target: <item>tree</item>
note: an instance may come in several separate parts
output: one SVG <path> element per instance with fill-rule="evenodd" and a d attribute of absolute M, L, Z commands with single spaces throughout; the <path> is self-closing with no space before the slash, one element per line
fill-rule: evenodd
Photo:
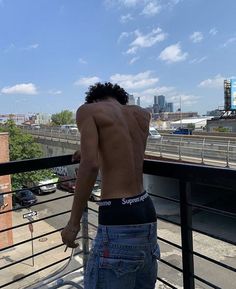
<path fill-rule="evenodd" d="M 190 129 L 194 130 L 195 128 L 195 124 L 193 123 L 189 123 L 188 125 L 187 123 L 187 128 Z"/>
<path fill-rule="evenodd" d="M 220 126 L 214 130 L 218 131 L 216 132 L 226 132 L 224 133 L 230 132 L 230 129 L 225 127 Z"/>
<path fill-rule="evenodd" d="M 38 158 L 43 157 L 43 152 L 39 144 L 36 143 L 31 135 L 23 133 L 16 125 L 13 120 L 8 120 L 5 124 L 0 127 L 0 131 L 4 131 L 9 133 L 9 145 L 10 161 L 29 159 Z M 52 170 L 41 170 L 37 171 L 24 173 L 21 173 L 12 175 L 12 185 L 13 189 L 19 189 L 27 181 L 35 181 L 40 180 L 47 177 L 52 176 Z"/>
<path fill-rule="evenodd" d="M 52 123 L 56 125 L 62 125 L 75 123 L 75 119 L 73 117 L 73 113 L 71 111 L 67 110 L 64 110 L 59 113 L 53 114 L 51 117 Z"/>

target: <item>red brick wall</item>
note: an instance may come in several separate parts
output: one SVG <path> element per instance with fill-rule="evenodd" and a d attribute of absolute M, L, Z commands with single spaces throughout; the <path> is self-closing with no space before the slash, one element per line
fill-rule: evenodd
<path fill-rule="evenodd" d="M 8 133 L 0 133 L 0 163 L 7 162 L 9 161 L 9 140 Z M 11 230 L 1 233 L 0 234 L 0 248 L 2 248 L 13 244 L 13 239 L 12 230 Z M 12 227 L 12 212 L 1 214 L 0 215 L 0 231 L 4 229 Z M 6 192 L 11 191 L 11 179 L 9 175 L 5 175 L 7 176 L 0 176 L 0 192 Z M 0 212 L 3 212 L 12 209 L 12 196 L 13 195 L 9 194 L 8 195 L 4 195 L 4 204 L 5 205 L 0 208 Z"/>

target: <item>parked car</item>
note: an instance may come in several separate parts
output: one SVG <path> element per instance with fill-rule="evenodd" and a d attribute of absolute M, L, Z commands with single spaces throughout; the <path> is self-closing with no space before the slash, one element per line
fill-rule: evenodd
<path fill-rule="evenodd" d="M 31 127 L 33 129 L 40 129 L 40 125 L 36 124 L 32 124 Z"/>
<path fill-rule="evenodd" d="M 57 186 L 56 184 L 58 180 L 58 176 L 54 175 L 56 176 L 54 176 L 50 178 L 39 181 L 29 181 L 23 184 L 24 188 L 28 188 L 29 189 L 33 192 L 40 195 L 41 194 L 48 193 L 52 193 L 56 191 Z"/>
<path fill-rule="evenodd" d="M 37 202 L 37 198 L 33 193 L 33 192 L 27 189 L 23 189 L 21 190 L 16 192 L 13 196 L 13 203 L 17 203 L 21 205 L 22 206 L 29 206 L 36 203 Z"/>
<path fill-rule="evenodd" d="M 62 189 L 72 193 L 74 193 L 75 189 L 75 180 L 68 176 L 59 176 L 57 187 L 60 189 Z"/>
<path fill-rule="evenodd" d="M 192 129 L 184 128 L 177 128 L 176 130 L 171 133 L 174 134 L 179 134 L 188 135 L 192 135 Z"/>
<path fill-rule="evenodd" d="M 160 133 L 153 127 L 150 127 L 149 130 L 149 134 L 148 138 L 153 139 L 160 139 L 161 137 Z"/>

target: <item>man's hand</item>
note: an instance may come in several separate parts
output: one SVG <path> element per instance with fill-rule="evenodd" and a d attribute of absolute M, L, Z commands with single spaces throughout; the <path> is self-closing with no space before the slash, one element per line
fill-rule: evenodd
<path fill-rule="evenodd" d="M 81 155 L 81 154 L 80 150 L 76 150 L 72 156 L 72 162 L 80 161 Z"/>
<path fill-rule="evenodd" d="M 79 244 L 75 243 L 76 237 L 79 231 L 80 231 L 80 227 L 78 228 L 72 226 L 69 222 L 64 229 L 63 229 L 61 233 L 62 241 L 67 247 L 74 248 L 78 247 L 78 245 Z"/>

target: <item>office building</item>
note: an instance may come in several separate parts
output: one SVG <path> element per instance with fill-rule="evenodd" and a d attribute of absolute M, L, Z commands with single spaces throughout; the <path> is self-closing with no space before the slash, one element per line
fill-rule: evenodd
<path fill-rule="evenodd" d="M 129 95 L 128 105 L 135 105 L 135 99 L 133 95 Z"/>
<path fill-rule="evenodd" d="M 168 104 L 167 102 L 166 108 L 166 112 L 173 112 L 173 104 L 174 103 L 170 102 Z"/>
<path fill-rule="evenodd" d="M 159 110 L 161 111 L 165 111 L 165 103 L 166 105 L 165 100 L 165 96 L 163 95 L 158 95 L 158 100 Z"/>
<path fill-rule="evenodd" d="M 140 99 L 140 97 L 138 97 L 137 100 L 137 105 L 140 106 L 141 106 Z"/>

